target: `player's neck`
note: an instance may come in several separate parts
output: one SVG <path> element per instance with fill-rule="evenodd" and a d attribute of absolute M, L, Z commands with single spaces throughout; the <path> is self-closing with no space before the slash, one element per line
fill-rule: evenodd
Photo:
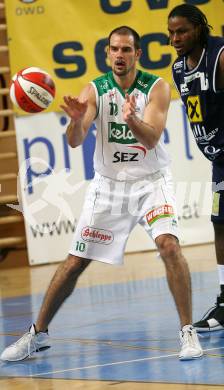
<path fill-rule="evenodd" d="M 128 90 L 133 84 L 136 78 L 137 72 L 136 68 L 135 70 L 130 72 L 127 74 L 123 76 L 121 76 L 114 74 L 114 78 L 117 83 L 124 92 L 127 92 Z"/>
<path fill-rule="evenodd" d="M 193 69 L 197 66 L 202 54 L 203 48 L 204 47 L 198 46 L 189 52 L 186 56 L 186 60 L 187 66 L 189 70 Z"/>

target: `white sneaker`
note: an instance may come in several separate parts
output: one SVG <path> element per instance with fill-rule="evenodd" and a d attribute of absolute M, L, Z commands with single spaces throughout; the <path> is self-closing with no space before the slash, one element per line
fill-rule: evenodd
<path fill-rule="evenodd" d="M 201 347 L 200 343 L 198 339 L 197 333 L 193 326 L 191 325 L 186 325 L 181 329 L 180 334 L 181 350 L 179 355 L 179 359 L 182 360 L 188 360 L 200 358 L 203 354 L 203 351 Z"/>
<path fill-rule="evenodd" d="M 36 333 L 36 332 L 34 323 L 30 328 L 28 332 L 26 333 L 16 342 L 7 347 L 1 354 L 0 359 L 4 361 L 18 361 L 23 360 L 31 356 L 32 353 L 41 351 L 45 349 L 50 348 L 50 340 L 49 336 L 47 332 L 40 332 Z"/>

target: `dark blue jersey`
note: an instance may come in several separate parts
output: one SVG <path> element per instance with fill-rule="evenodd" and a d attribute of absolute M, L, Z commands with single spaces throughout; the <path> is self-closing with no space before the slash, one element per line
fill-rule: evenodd
<path fill-rule="evenodd" d="M 224 48 L 224 38 L 218 37 L 209 37 L 206 46 L 203 50 L 200 60 L 194 69 L 188 70 L 185 56 L 179 57 L 172 66 L 173 78 L 182 100 L 185 106 L 188 118 L 196 141 L 199 148 L 205 156 L 207 158 L 212 161 L 217 160 L 224 160 L 224 90 L 218 91 L 216 83 L 216 75 L 219 57 Z"/>

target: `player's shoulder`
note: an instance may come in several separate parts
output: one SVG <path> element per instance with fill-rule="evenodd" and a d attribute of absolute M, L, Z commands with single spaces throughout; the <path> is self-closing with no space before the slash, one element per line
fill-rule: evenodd
<path fill-rule="evenodd" d="M 217 48 L 215 47 L 220 47 L 224 46 L 224 37 L 218 36 L 209 36 L 207 42 L 207 46 L 212 49 Z"/>
<path fill-rule="evenodd" d="M 136 80 L 136 88 L 140 90 L 144 93 L 148 93 L 152 86 L 160 80 L 162 79 L 159 76 L 146 72 L 139 70 L 138 73 Z"/>
<path fill-rule="evenodd" d="M 206 49 L 208 58 L 210 61 L 211 62 L 215 60 L 216 60 L 217 55 L 219 54 L 221 49 L 224 48 L 224 38 L 219 36 L 209 36 L 207 40 Z"/>
<path fill-rule="evenodd" d="M 106 93 L 110 90 L 115 87 L 113 79 L 112 72 L 109 72 L 96 78 L 91 81 L 92 85 L 94 85 L 100 95 L 102 95 Z"/>
<path fill-rule="evenodd" d="M 206 50 L 207 52 L 207 56 L 208 66 L 210 70 L 213 74 L 213 70 L 218 58 L 224 49 L 224 39 L 223 37 L 215 36 L 209 36 L 207 42 Z"/>
<path fill-rule="evenodd" d="M 139 70 L 138 73 L 138 75 L 137 79 L 143 81 L 150 83 L 150 82 L 154 82 L 158 79 L 160 78 L 160 77 L 151 73 Z"/>
<path fill-rule="evenodd" d="M 84 100 L 92 101 L 90 100 L 94 101 L 95 99 L 95 93 L 93 85 L 90 83 L 89 83 L 84 86 L 84 87 L 81 91 L 79 95 L 79 100 L 81 101 L 86 101 Z"/>
<path fill-rule="evenodd" d="M 106 80 L 108 80 L 109 75 L 109 71 L 108 73 L 106 73 L 97 77 L 92 80 L 93 83 L 98 83 L 102 82 L 101 83 Z"/>

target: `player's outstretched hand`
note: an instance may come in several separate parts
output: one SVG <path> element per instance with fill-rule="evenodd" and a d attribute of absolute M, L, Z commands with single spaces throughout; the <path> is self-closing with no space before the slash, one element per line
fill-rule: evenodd
<path fill-rule="evenodd" d="M 78 98 L 69 96 L 63 96 L 64 104 L 60 105 L 60 106 L 69 116 L 74 122 L 78 121 L 82 119 L 87 110 L 88 104 L 88 100 L 80 102 Z"/>

